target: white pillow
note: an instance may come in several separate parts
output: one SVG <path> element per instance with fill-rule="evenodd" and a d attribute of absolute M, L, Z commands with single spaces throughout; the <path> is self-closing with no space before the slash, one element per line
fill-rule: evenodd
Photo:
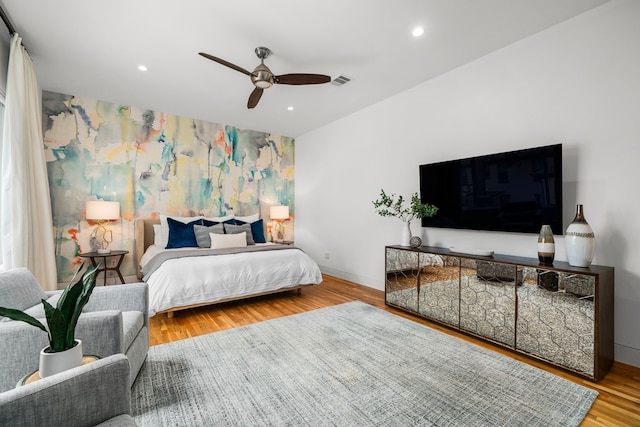
<path fill-rule="evenodd" d="M 160 215 L 161 227 L 161 239 L 159 243 L 162 248 L 166 247 L 168 243 L 169 234 L 169 230 L 167 218 L 169 217 L 177 221 L 184 223 L 188 223 L 201 218 L 203 216 L 184 217 L 174 216 Z"/>
<path fill-rule="evenodd" d="M 155 224 L 153 225 L 154 237 L 154 245 L 160 246 L 162 241 L 162 237 L 161 226 L 160 224 Z"/>
<path fill-rule="evenodd" d="M 236 247 L 247 247 L 246 232 L 243 232 L 235 234 L 223 234 L 209 233 L 211 241 L 211 249 L 235 248 Z"/>
<path fill-rule="evenodd" d="M 203 217 L 203 219 L 210 221 L 221 223 L 228 220 L 232 219 L 235 217 L 232 215 L 226 215 L 228 216 L 216 217 Z"/>
<path fill-rule="evenodd" d="M 259 212 L 252 215 L 246 216 L 235 216 L 235 219 L 246 223 L 250 223 L 250 224 L 259 220 L 260 219 Z"/>

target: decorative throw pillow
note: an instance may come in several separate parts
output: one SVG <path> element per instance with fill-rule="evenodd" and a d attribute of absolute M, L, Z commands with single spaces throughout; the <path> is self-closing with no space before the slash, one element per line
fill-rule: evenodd
<path fill-rule="evenodd" d="M 202 218 L 202 216 L 182 217 L 178 216 L 174 216 L 160 215 L 161 227 L 161 240 L 159 246 L 166 247 L 168 243 L 169 233 L 168 223 L 167 218 L 171 218 L 175 220 L 183 223 L 187 223 Z"/>
<path fill-rule="evenodd" d="M 209 235 L 210 233 L 219 234 L 224 234 L 224 225 L 220 223 L 211 226 L 203 225 L 194 225 L 194 232 L 198 246 L 204 248 L 211 248 L 211 241 Z"/>
<path fill-rule="evenodd" d="M 167 244 L 166 249 L 189 247 L 198 247 L 194 231 L 194 225 L 202 225 L 202 219 L 198 219 L 194 221 L 185 224 L 172 218 L 167 218 L 169 229 L 168 243 Z"/>
<path fill-rule="evenodd" d="M 218 249 L 240 247 L 247 247 L 247 239 L 245 233 L 241 232 L 236 234 L 220 234 L 210 233 L 209 235 L 211 242 L 211 249 Z"/>
<path fill-rule="evenodd" d="M 213 221 L 209 219 L 204 218 L 203 221 L 203 225 L 207 226 L 211 226 L 219 224 L 235 224 L 235 220 L 231 217 L 222 221 Z"/>
<path fill-rule="evenodd" d="M 247 245 L 255 245 L 255 242 L 253 238 L 251 226 L 250 224 L 237 225 L 224 223 L 224 229 L 226 234 L 236 234 L 244 232 L 246 235 Z"/>
<path fill-rule="evenodd" d="M 259 220 L 260 219 L 259 212 L 254 214 L 246 216 L 235 216 L 234 219 L 238 221 L 240 221 L 244 223 L 252 223 Z"/>
<path fill-rule="evenodd" d="M 209 221 L 214 223 L 210 225 L 214 225 L 216 223 L 221 223 L 226 222 L 230 220 L 233 221 L 234 217 L 233 215 L 226 215 L 228 216 L 216 217 L 203 217 L 204 220 Z"/>
<path fill-rule="evenodd" d="M 264 226 L 263 219 L 258 219 L 258 220 L 250 223 L 251 227 L 252 236 L 255 243 L 266 243 L 266 240 L 264 230 Z M 242 225 L 248 223 L 237 219 L 235 219 L 236 225 Z"/>
<path fill-rule="evenodd" d="M 154 245 L 161 246 L 162 244 L 161 225 L 159 224 L 155 224 L 153 225 L 154 237 Z"/>

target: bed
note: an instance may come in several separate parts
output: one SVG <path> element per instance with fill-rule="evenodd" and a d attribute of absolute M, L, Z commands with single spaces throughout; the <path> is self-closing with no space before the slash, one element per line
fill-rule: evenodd
<path fill-rule="evenodd" d="M 138 278 L 149 284 L 149 314 L 167 313 L 168 317 L 172 317 L 175 311 L 207 305 L 280 292 L 296 290 L 300 292 L 302 287 L 321 283 L 322 277 L 319 268 L 314 260 L 297 247 L 268 243 L 260 243 L 241 249 L 217 249 L 194 248 L 167 249 L 154 243 L 154 226 L 160 224 L 160 218 L 140 218 L 135 221 L 136 249 L 135 253 Z"/>

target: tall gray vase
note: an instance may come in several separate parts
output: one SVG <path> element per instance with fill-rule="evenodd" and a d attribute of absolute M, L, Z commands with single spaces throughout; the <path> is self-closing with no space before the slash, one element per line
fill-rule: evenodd
<path fill-rule="evenodd" d="M 580 267 L 587 267 L 591 264 L 595 250 L 595 235 L 593 230 L 584 217 L 583 209 L 583 205 L 579 204 L 576 209 L 576 215 L 573 221 L 567 228 L 565 234 L 565 244 L 568 263 L 573 266 Z"/>

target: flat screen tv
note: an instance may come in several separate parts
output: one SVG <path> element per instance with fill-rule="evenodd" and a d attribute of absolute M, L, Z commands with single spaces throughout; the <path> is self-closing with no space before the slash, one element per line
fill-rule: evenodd
<path fill-rule="evenodd" d="M 562 193 L 562 144 L 546 146 L 429 164 L 420 165 L 420 195 L 423 203 L 428 202 L 440 208 L 437 215 L 431 218 L 423 218 L 421 226 L 462 229 L 531 233 L 538 233 L 543 224 L 550 225 L 554 234 L 559 235 L 563 234 Z"/>

